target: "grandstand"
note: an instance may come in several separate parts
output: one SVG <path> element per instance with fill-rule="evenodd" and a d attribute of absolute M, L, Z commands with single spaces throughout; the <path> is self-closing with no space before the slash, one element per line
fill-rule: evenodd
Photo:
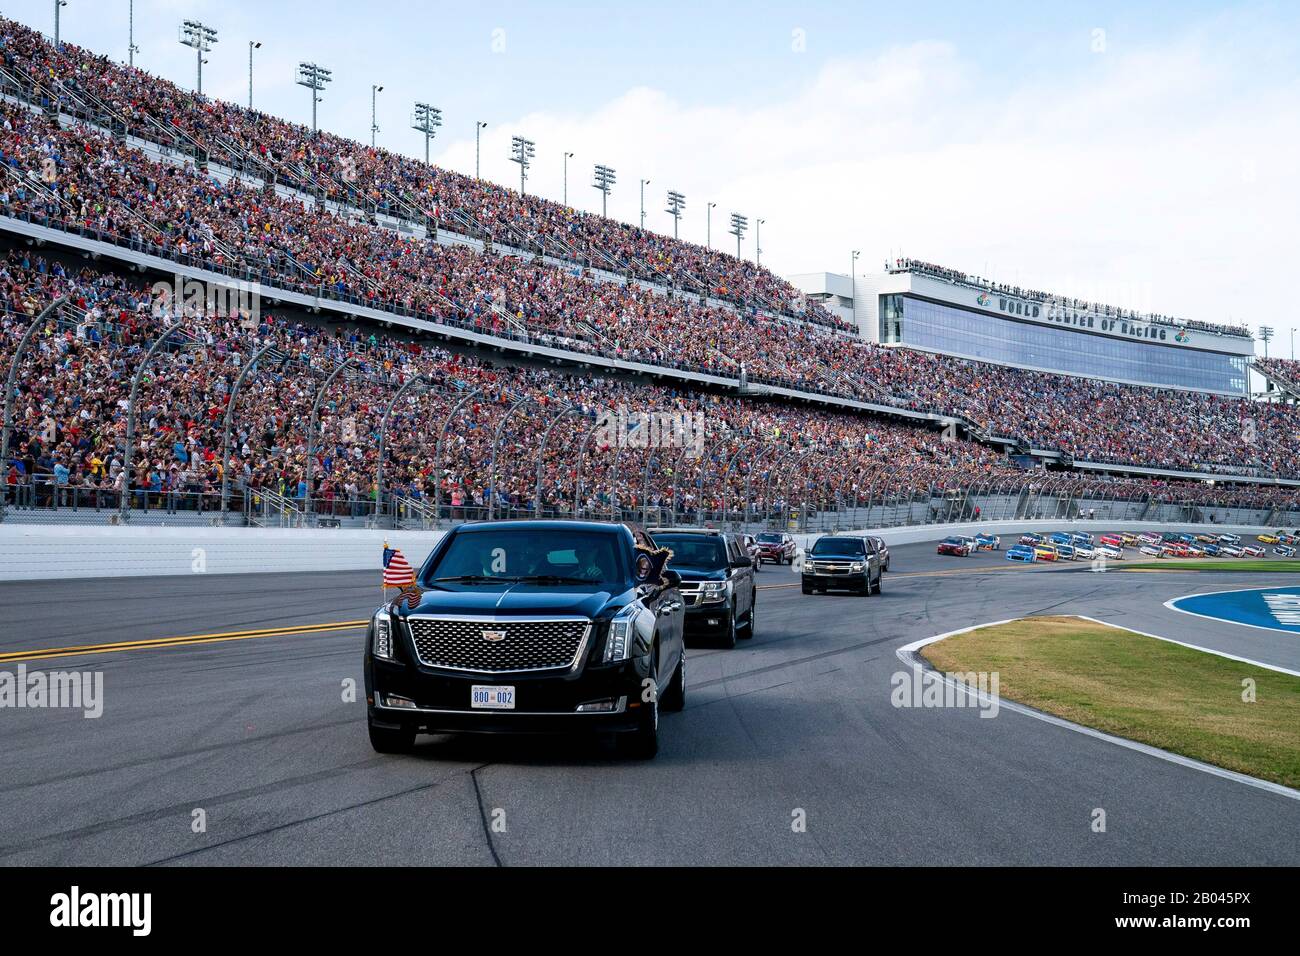
<path fill-rule="evenodd" d="M 228 520 L 254 523 L 391 522 L 422 524 L 480 516 L 556 514 L 841 528 L 989 516 L 1067 516 L 1089 508 L 1113 517 L 1266 521 L 1300 509 L 1300 412 L 1294 404 L 1254 402 L 1243 396 L 1249 346 L 1240 331 L 1071 303 L 1070 315 L 1118 323 L 1097 336 L 1135 350 L 1177 351 L 1177 360 L 1144 359 L 1140 374 L 1113 374 L 1120 352 L 1100 352 L 1086 369 L 972 353 L 909 339 L 917 306 L 959 287 L 975 313 L 988 285 L 947 270 L 901 261 L 873 296 L 885 305 L 873 327 L 888 330 L 890 299 L 908 303 L 899 335 L 860 336 L 852 323 L 755 264 L 191 93 L 157 78 L 1 19 L 0 222 L 6 238 L 1 369 L 15 371 L 5 477 L 6 521 L 74 512 L 76 520 Z M 703 453 L 648 447 L 598 431 L 604 410 L 621 407 L 702 415 L 708 426 Z M 259 310 L 207 308 L 158 292 L 155 282 L 176 276 L 257 285 Z M 994 289 L 1005 301 L 1050 305 L 1040 292 Z M 1017 325 L 1046 325 L 1020 307 Z M 48 304 L 68 300 L 32 325 Z"/>

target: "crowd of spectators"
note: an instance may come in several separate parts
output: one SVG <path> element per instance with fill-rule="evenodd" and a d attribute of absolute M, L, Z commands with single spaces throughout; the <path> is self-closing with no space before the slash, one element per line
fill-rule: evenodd
<path fill-rule="evenodd" d="M 206 174 L 192 165 L 164 162 L 90 125 L 61 126 L 52 116 L 7 102 L 0 106 L 0 213 L 75 231 L 169 258 L 260 280 L 269 291 L 284 288 L 589 354 L 746 380 L 964 419 L 977 433 L 1065 454 L 1078 461 L 1142 465 L 1222 475 L 1299 476 L 1300 411 L 1293 405 L 1107 383 L 872 345 L 814 323 L 649 291 L 635 283 L 601 281 L 586 270 L 409 236 L 304 200 Z M 59 53 L 26 28 L 0 20 L 5 60 L 67 85 L 91 86 L 125 110 L 152 110 L 192 129 L 222 142 L 236 136 L 304 162 L 318 142 L 290 124 L 232 106 L 203 100 L 147 75 L 65 45 Z M 513 192 L 417 163 L 420 175 L 482 193 L 477 210 L 526 203 Z M 396 172 L 385 164 L 413 161 L 369 152 L 376 165 L 369 183 Z M 616 248 L 622 232 L 596 240 Z M 938 268 L 901 260 L 895 266 Z M 511 215 L 520 222 L 533 214 L 517 210 Z"/>
<path fill-rule="evenodd" d="M 0 360 L 7 369 L 16 344 L 36 313 L 60 295 L 69 295 L 68 309 L 48 318 L 19 364 L 10 458 L 3 466 L 12 501 L 37 478 L 41 504 L 75 501 L 111 507 L 120 502 L 126 483 L 127 396 L 146 348 L 180 315 L 184 328 L 141 374 L 131 479 L 133 505 L 216 508 L 225 471 L 237 506 L 265 491 L 329 514 L 367 514 L 375 500 L 381 422 L 397 390 L 418 374 L 421 380 L 392 407 L 386 431 L 385 492 L 468 516 L 482 514 L 490 499 L 500 513 L 532 512 L 599 515 L 651 509 L 680 516 L 841 509 L 978 487 L 1012 493 L 1041 482 L 982 444 L 887 420 L 536 367 L 499 366 L 428 343 L 353 326 L 290 320 L 272 315 L 217 314 L 152 291 L 136 278 L 67 265 L 18 249 L 0 259 Z M 1177 501 L 1300 505 L 1294 488 L 1212 488 L 1205 484 L 1078 477 L 1077 488 L 1141 500 L 1162 495 Z M 699 444 L 646 449 L 609 433 L 601 413 L 618 409 L 672 413 L 706 425 Z M 231 410 L 233 384 L 251 357 L 269 346 L 271 351 L 248 374 Z M 309 452 L 309 422 L 320 393 L 319 432 Z M 222 455 L 227 412 L 232 424 L 229 460 Z M 322 394 L 323 382 L 343 362 L 351 363 Z"/>
<path fill-rule="evenodd" d="M 65 42 L 57 50 L 43 35 L 16 22 L 0 19 L 0 47 L 6 66 L 27 77 L 71 112 L 92 102 L 121 118 L 134 135 L 173 144 L 177 136 L 200 147 L 209 159 L 235 169 L 270 174 L 269 178 L 335 202 L 400 215 L 407 209 L 453 232 L 470 222 L 507 244 L 518 237 L 558 254 L 688 290 L 830 326 L 848 327 L 816 303 L 805 302 L 794 287 L 767 269 L 728 254 L 532 196 L 325 132 L 317 132 L 277 117 L 193 93 L 153 75 Z"/>

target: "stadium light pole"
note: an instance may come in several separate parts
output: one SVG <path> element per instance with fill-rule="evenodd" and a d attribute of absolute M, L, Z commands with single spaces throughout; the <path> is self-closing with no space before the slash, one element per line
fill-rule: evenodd
<path fill-rule="evenodd" d="M 756 265 L 761 265 L 761 225 L 767 221 L 762 218 L 758 218 L 755 223 L 756 231 Z"/>
<path fill-rule="evenodd" d="M 645 224 L 645 186 L 652 182 L 648 179 L 640 179 L 640 228 L 644 230 Z"/>
<path fill-rule="evenodd" d="M 253 54 L 255 49 L 259 49 L 262 45 L 260 41 L 255 41 L 249 40 L 248 64 L 248 107 L 251 111 L 253 107 Z"/>
<path fill-rule="evenodd" d="M 476 121 L 476 152 L 475 179 L 481 178 L 480 173 L 480 134 L 482 129 L 487 127 L 488 123 L 481 121 Z"/>
<path fill-rule="evenodd" d="M 664 210 L 669 213 L 673 218 L 674 222 L 674 238 L 678 239 L 678 223 L 685 205 L 685 196 L 679 192 L 671 189 L 667 194 L 667 208 Z"/>
<path fill-rule="evenodd" d="M 563 155 L 563 203 L 566 208 L 567 204 L 567 162 L 569 158 L 573 158 L 574 153 L 566 150 Z"/>
<path fill-rule="evenodd" d="M 737 245 L 737 259 L 741 258 L 741 244 L 743 236 L 748 227 L 748 217 L 734 212 L 730 216 L 731 228 L 728 232 L 736 237 Z"/>
<path fill-rule="evenodd" d="M 1260 326 L 1258 334 L 1258 338 L 1264 343 L 1265 358 L 1268 359 L 1268 345 L 1272 338 L 1274 333 L 1274 328 L 1266 326 Z"/>
<path fill-rule="evenodd" d="M 535 143 L 525 137 L 514 135 L 512 140 L 510 160 L 519 164 L 520 170 L 520 195 L 526 195 L 526 181 L 527 171 L 535 154 Z"/>
<path fill-rule="evenodd" d="M 130 0 L 128 14 L 128 65 L 134 67 L 134 54 L 140 50 L 134 42 L 134 0 Z"/>
<path fill-rule="evenodd" d="M 381 85 L 376 85 L 372 84 L 372 112 L 371 135 L 371 145 L 373 150 L 376 145 L 376 135 L 379 130 L 376 117 L 377 93 L 383 91 L 384 87 Z"/>
<path fill-rule="evenodd" d="M 853 318 L 856 328 L 857 324 L 856 276 L 856 263 L 860 254 L 860 250 L 853 250 L 851 257 L 851 267 L 850 271 L 851 281 L 851 302 Z"/>
<path fill-rule="evenodd" d="M 430 152 L 430 139 L 436 136 L 437 129 L 442 125 L 441 110 L 426 103 L 416 101 L 411 123 L 413 129 L 423 133 L 425 148 L 425 163 L 429 164 Z"/>
<path fill-rule="evenodd" d="M 202 66 L 204 62 L 203 54 L 209 51 L 212 45 L 218 42 L 217 31 L 205 25 L 198 20 L 183 20 L 179 35 L 179 42 L 183 45 L 193 48 L 196 52 L 196 93 L 202 96 Z"/>
<path fill-rule="evenodd" d="M 60 16 L 61 8 L 67 5 L 67 0 L 54 0 L 54 42 L 56 49 L 60 46 Z"/>
<path fill-rule="evenodd" d="M 323 100 L 318 94 L 324 90 L 326 84 L 332 81 L 332 71 L 319 66 L 315 63 L 299 62 L 296 84 L 308 88 L 312 93 L 312 128 L 313 136 L 317 135 L 317 104 Z"/>
<path fill-rule="evenodd" d="M 594 168 L 594 177 L 592 185 L 602 193 L 602 217 L 607 217 L 607 197 L 613 185 L 616 181 L 616 172 L 613 168 L 597 163 Z"/>

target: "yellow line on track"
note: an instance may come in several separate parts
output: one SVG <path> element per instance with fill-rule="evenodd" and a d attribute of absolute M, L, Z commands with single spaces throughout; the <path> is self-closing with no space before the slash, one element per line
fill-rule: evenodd
<path fill-rule="evenodd" d="M 281 636 L 289 636 L 336 632 L 364 627 L 369 623 L 363 620 L 320 624 L 300 625 L 252 630 L 223 632 L 91 645 L 49 648 L 36 648 L 0 654 L 0 664 L 62 657 L 81 656 L 127 651 L 257 639 Z"/>

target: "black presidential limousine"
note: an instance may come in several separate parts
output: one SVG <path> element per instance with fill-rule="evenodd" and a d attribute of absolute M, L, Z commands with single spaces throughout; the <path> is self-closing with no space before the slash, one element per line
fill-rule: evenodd
<path fill-rule="evenodd" d="M 665 566 L 668 553 L 643 532 L 622 524 L 572 521 L 501 521 L 459 525 L 442 539 L 417 573 L 416 584 L 376 611 L 369 625 L 364 660 L 370 741 L 379 753 L 409 750 L 418 732 L 614 732 L 622 749 L 633 756 L 650 757 L 658 750 L 659 709 L 680 710 L 685 703 L 684 610 L 679 576 Z"/>

